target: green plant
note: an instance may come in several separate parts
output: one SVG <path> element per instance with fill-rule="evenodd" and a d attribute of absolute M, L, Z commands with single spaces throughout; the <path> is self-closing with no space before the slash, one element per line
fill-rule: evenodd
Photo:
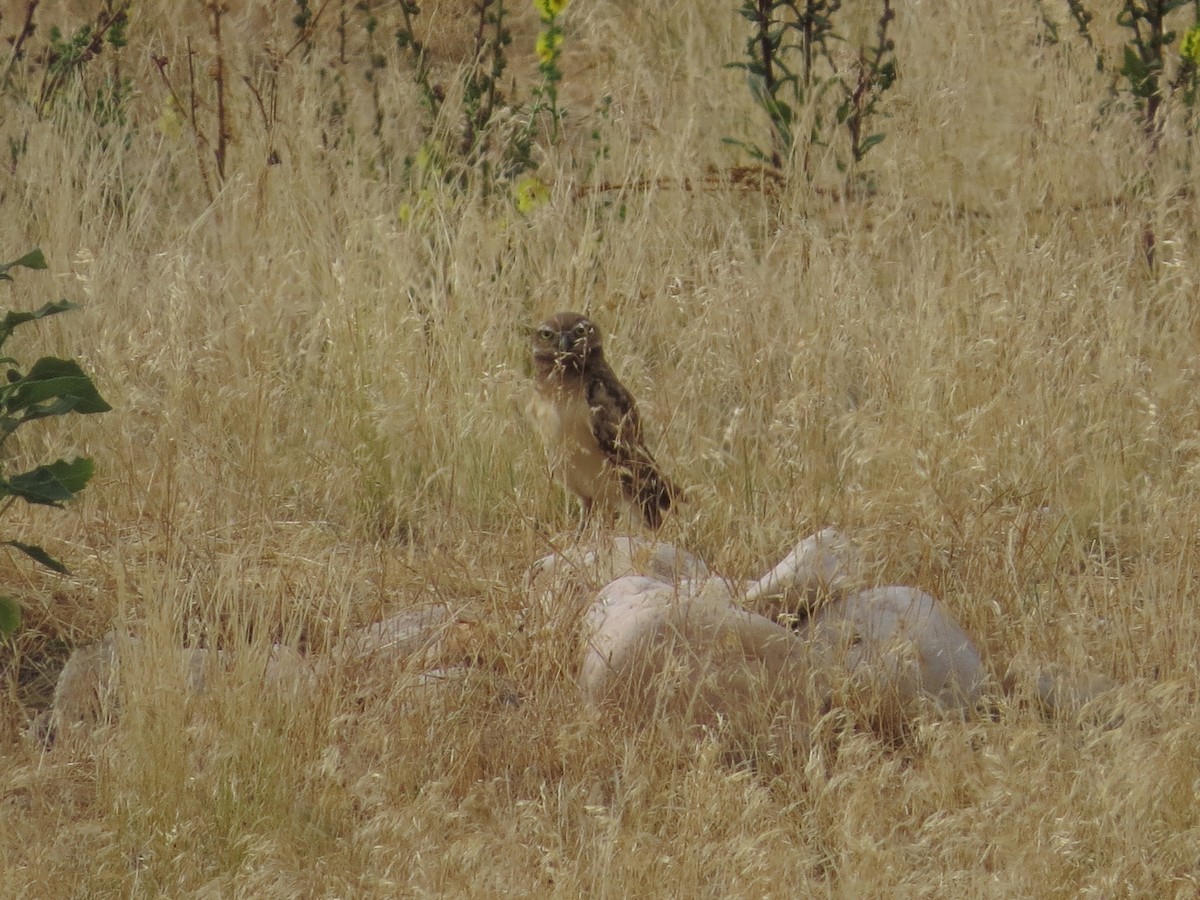
<path fill-rule="evenodd" d="M 560 141 L 564 114 L 558 103 L 557 86 L 563 76 L 559 63 L 564 38 L 560 18 L 570 0 L 532 0 L 543 25 L 534 47 L 541 79 L 527 100 L 503 92 L 501 82 L 508 65 L 508 49 L 513 41 L 508 24 L 509 9 L 504 0 L 474 0 L 475 27 L 470 62 L 460 70 L 461 105 L 460 120 L 452 126 L 456 138 L 448 138 L 440 118 L 446 107 L 446 90 L 432 82 L 429 51 L 418 35 L 417 23 L 421 8 L 415 0 L 403 0 L 399 6 L 403 20 L 395 35 L 398 48 L 409 56 L 413 65 L 412 78 L 428 114 L 425 139 L 418 153 L 406 159 L 406 169 L 417 181 L 435 173 L 438 178 L 461 187 L 473 182 L 489 193 L 499 186 L 513 195 L 520 209 L 528 205 L 529 193 L 519 186 L 532 184 L 536 179 L 524 179 L 512 190 L 514 180 L 535 167 L 540 125 L 548 123 L 541 136 L 546 146 Z"/>
<path fill-rule="evenodd" d="M 842 79 L 837 80 L 845 98 L 837 109 L 837 121 L 846 127 L 849 135 L 852 164 L 859 164 L 869 150 L 884 140 L 885 134 L 864 132 L 864 128 L 874 116 L 882 93 L 892 86 L 897 74 L 893 42 L 888 34 L 889 26 L 896 16 L 890 0 L 882 0 L 881 13 L 876 25 L 876 45 L 859 51 L 853 82 Z"/>
<path fill-rule="evenodd" d="M 530 115 L 531 122 L 536 121 L 539 112 L 544 109 L 549 112 L 551 125 L 550 143 L 558 142 L 563 114 L 559 107 L 557 87 L 562 78 L 562 71 L 559 64 L 564 36 L 559 20 L 570 0 L 533 0 L 543 27 L 538 36 L 535 46 L 542 82 L 541 86 L 534 91 L 535 102 Z"/>
<path fill-rule="evenodd" d="M 41 357 L 24 373 L 15 357 L 0 357 L 0 363 L 7 367 L 5 382 L 0 387 L 0 449 L 22 426 L 37 420 L 74 413 L 93 414 L 111 410 L 89 377 L 75 361 L 51 357 Z M 61 459 L 12 476 L 0 475 L 0 515 L 19 500 L 32 504 L 59 507 L 76 496 L 93 476 L 94 464 L 90 458 L 78 457 L 70 461 Z M 63 300 L 46 305 L 34 312 L 9 311 L 0 322 L 0 348 L 19 325 L 77 308 L 75 304 Z M 66 574 L 65 566 L 39 546 L 14 540 L 3 542 L 54 571 Z M 0 596 L 0 636 L 8 636 L 20 626 L 19 605 L 10 596 Z M 35 270 L 47 268 L 41 249 L 36 249 L 13 261 L 0 264 L 0 280 L 11 281 L 10 269 L 20 267 Z"/>
<path fill-rule="evenodd" d="M 171 122 L 167 130 L 173 130 L 185 122 L 195 141 L 198 165 L 202 183 L 210 203 L 225 182 L 233 134 L 228 95 L 229 80 L 223 37 L 223 18 L 227 11 L 227 4 L 211 0 L 205 0 L 210 35 L 214 46 L 213 58 L 206 68 L 214 88 L 215 104 L 211 125 L 206 126 L 201 112 L 205 107 L 197 77 L 197 55 L 189 40 L 187 44 L 187 103 L 182 98 L 182 90 L 177 87 L 169 72 L 170 58 L 156 53 L 150 55 L 167 92 L 164 114 Z M 208 157 L 210 153 L 215 167 L 215 184 L 209 168 Z"/>
<path fill-rule="evenodd" d="M 425 46 L 418 37 L 415 30 L 415 22 L 421 11 L 418 3 L 413 0 L 401 0 L 400 8 L 404 21 L 395 34 L 398 49 L 406 50 L 412 55 L 414 66 L 413 79 L 420 92 L 423 103 L 432 119 L 436 119 L 444 99 L 443 91 L 430 82 L 430 70 Z"/>
<path fill-rule="evenodd" d="M 1198 4 L 1196 22 L 1182 37 L 1180 43 L 1180 65 L 1176 80 L 1180 94 L 1190 113 L 1195 114 L 1200 96 L 1200 4 Z M 1194 134 L 1194 122 L 1191 122 L 1192 128 Z"/>
<path fill-rule="evenodd" d="M 1105 62 L 1103 54 L 1098 50 L 1090 31 L 1090 24 L 1095 16 L 1086 8 L 1081 0 L 1067 0 L 1068 12 L 1075 24 L 1076 31 L 1086 44 L 1089 50 L 1095 53 L 1095 63 L 1097 72 L 1105 71 Z M 1035 0 L 1041 24 L 1044 31 L 1038 38 L 1047 45 L 1059 45 L 1061 41 L 1058 23 L 1050 13 L 1042 0 Z"/>
<path fill-rule="evenodd" d="M 1161 112 L 1166 99 L 1191 83 L 1194 92 L 1196 62 L 1181 55 L 1179 70 L 1175 79 L 1166 80 L 1168 49 L 1175 41 L 1176 32 L 1168 27 L 1167 18 L 1169 14 L 1195 0 L 1125 0 L 1116 22 L 1129 31 L 1119 72 L 1125 79 L 1125 89 L 1138 111 L 1151 154 L 1156 152 L 1161 141 L 1164 123 Z M 1197 4 L 1197 21 L 1200 22 L 1200 4 Z"/>
<path fill-rule="evenodd" d="M 1115 22 L 1127 31 L 1119 66 L 1108 67 L 1114 72 L 1111 91 L 1114 99 L 1126 98 L 1135 112 L 1145 139 L 1147 163 L 1152 163 L 1159 154 L 1173 100 L 1178 100 L 1187 118 L 1186 132 L 1190 137 L 1195 131 L 1195 116 L 1200 95 L 1200 0 L 1124 0 Z M 1089 30 L 1094 16 L 1083 5 L 1082 0 L 1068 0 L 1068 6 L 1078 32 L 1092 49 L 1095 45 Z M 1193 9 L 1193 23 L 1179 40 L 1177 53 L 1170 52 L 1179 34 L 1167 18 L 1189 4 Z M 1157 239 L 1153 225 L 1147 221 L 1143 226 L 1142 247 L 1148 266 L 1155 266 Z M 1047 14 L 1042 16 L 1053 42 L 1057 42 L 1057 28 Z M 1139 191 L 1145 187 L 1153 169 L 1149 164 L 1137 181 Z M 1097 54 L 1097 70 L 1104 71 L 1106 67 L 1103 57 Z M 1106 112 L 1116 104 L 1106 104 Z"/>
<path fill-rule="evenodd" d="M 883 0 L 875 31 L 876 45 L 858 49 L 851 67 L 840 67 L 832 45 L 845 40 L 837 32 L 835 19 L 842 7 L 841 0 L 743 0 L 738 14 L 752 23 L 753 29 L 745 44 L 745 61 L 729 63 L 728 67 L 745 70 L 752 99 L 768 116 L 771 140 L 765 148 L 754 142 L 730 138 L 723 139 L 780 172 L 802 148 L 801 166 L 806 178 L 813 178 L 810 149 L 830 145 L 836 127 L 845 127 L 849 145 L 849 159 L 837 161 L 843 172 L 860 163 L 869 150 L 884 140 L 884 133 L 870 131 L 870 122 L 878 113 L 879 98 L 893 85 L 897 74 L 894 45 L 888 33 L 895 14 L 890 0 Z M 807 121 L 807 140 L 802 144 L 796 129 Z M 842 96 L 835 107 L 827 97 L 831 89 Z"/>
<path fill-rule="evenodd" d="M 771 145 L 766 150 L 755 143 L 729 138 L 723 140 L 747 151 L 753 157 L 779 170 L 791 155 L 795 143 L 793 127 L 799 108 L 824 88 L 820 83 L 814 83 L 812 65 L 815 48 L 823 44 L 832 33 L 831 13 L 840 6 L 840 0 L 806 4 L 806 13 L 801 13 L 795 4 L 786 0 L 744 0 L 738 13 L 752 23 L 754 29 L 745 44 L 746 62 L 729 63 L 728 67 L 746 71 L 749 89 L 756 104 L 768 115 Z M 799 73 L 791 71 L 785 59 L 799 52 L 803 63 Z M 810 134 L 810 142 L 820 141 L 820 121 L 818 112 Z M 799 34 L 799 44 L 788 40 Z M 789 10 L 792 18 L 783 18 Z"/>
<path fill-rule="evenodd" d="M 16 75 L 19 63 L 30 59 L 37 65 L 32 71 L 38 82 L 37 90 L 28 90 L 25 94 L 39 117 L 44 116 L 69 83 L 81 74 L 89 63 L 101 55 L 106 48 L 116 52 L 128 43 L 129 16 L 132 0 L 103 0 L 94 20 L 86 22 L 67 36 L 56 25 L 50 28 L 46 45 L 40 49 L 30 48 L 30 40 L 37 32 L 35 13 L 39 3 L 28 0 L 22 27 L 13 38 L 13 45 L 0 80 L 0 86 L 8 93 L 17 88 Z M 84 94 L 85 103 L 100 122 L 123 122 L 125 105 L 132 91 L 130 81 L 121 74 L 119 59 L 115 59 L 111 72 L 105 76 L 100 86 L 90 95 Z"/>
<path fill-rule="evenodd" d="M 463 99 L 465 110 L 460 152 L 469 161 L 477 159 L 486 151 L 490 138 L 489 125 L 498 107 L 506 101 L 498 85 L 507 64 L 505 49 L 511 42 L 511 34 L 505 23 L 506 9 L 502 0 L 478 0 L 475 7 L 477 18 L 474 41 L 473 64 L 466 70 Z"/>
<path fill-rule="evenodd" d="M 313 47 L 312 37 L 316 17 L 308 0 L 295 0 L 297 11 L 293 17 L 292 21 L 298 32 L 298 37 L 292 49 L 304 45 L 306 57 Z"/>
<path fill-rule="evenodd" d="M 45 119 L 55 110 L 77 109 L 85 112 L 99 129 L 98 140 L 106 147 L 115 129 L 126 146 L 131 139 L 127 107 L 134 93 L 132 80 L 123 71 L 120 50 L 127 45 L 132 0 L 100 0 L 99 10 L 94 17 L 66 35 L 58 26 L 49 27 L 45 42 L 36 39 L 42 31 L 37 20 L 38 0 L 27 0 L 18 31 L 5 37 L 10 47 L 0 70 L 0 96 L 29 107 L 39 119 Z M 19 133 L 6 135 L 8 165 L 15 170 L 27 151 L 28 129 L 21 129 Z M 110 64 L 104 67 L 96 62 L 107 48 Z"/>

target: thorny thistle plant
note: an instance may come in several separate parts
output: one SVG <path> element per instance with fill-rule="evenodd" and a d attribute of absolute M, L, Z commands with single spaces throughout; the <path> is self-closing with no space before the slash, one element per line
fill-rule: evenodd
<path fill-rule="evenodd" d="M 1097 69 L 1114 71 L 1112 90 L 1113 98 L 1127 98 L 1137 116 L 1145 141 L 1147 162 L 1152 163 L 1159 153 L 1166 130 L 1167 119 L 1174 109 L 1181 108 L 1186 119 L 1185 132 L 1190 137 L 1195 134 L 1197 105 L 1200 98 L 1200 0 L 1124 0 L 1116 18 L 1117 24 L 1126 30 L 1126 40 L 1122 48 L 1120 66 L 1106 67 L 1103 57 L 1098 55 Z M 1095 46 L 1088 27 L 1094 16 L 1083 7 L 1082 0 L 1071 0 L 1069 7 L 1080 34 L 1091 48 Z M 1193 10 L 1192 23 L 1179 39 L 1177 53 L 1172 52 L 1178 33 L 1168 18 L 1190 4 Z M 1147 221 L 1143 226 L 1142 247 L 1148 265 L 1155 265 L 1157 241 L 1153 225 Z M 1136 180 L 1136 190 L 1143 191 L 1154 174 L 1150 165 Z M 1043 14 L 1053 41 L 1057 43 L 1057 30 Z M 1106 112 L 1115 105 L 1105 105 Z"/>
<path fill-rule="evenodd" d="M 465 108 L 460 153 L 472 166 L 483 160 L 495 135 L 491 126 L 499 109 L 506 105 L 506 99 L 500 88 L 500 81 L 507 66 L 506 48 L 512 43 L 511 33 L 506 23 L 507 11 L 503 0 L 477 0 L 476 7 L 477 18 L 473 57 L 474 63 L 468 68 L 463 86 L 463 99 Z"/>
<path fill-rule="evenodd" d="M 1128 97 L 1138 115 L 1151 154 L 1157 151 L 1163 135 L 1169 100 L 1180 99 L 1189 115 L 1196 111 L 1198 75 L 1200 71 L 1200 0 L 1124 0 L 1115 22 L 1127 31 L 1119 66 L 1107 66 L 1102 54 L 1097 56 L 1097 69 L 1114 71 L 1113 95 Z M 1082 0 L 1070 0 L 1068 5 L 1080 35 L 1091 49 L 1096 47 L 1089 28 L 1095 16 L 1083 6 Z M 1170 51 L 1179 34 L 1168 20 L 1172 14 L 1188 5 L 1193 7 L 1193 24 L 1179 39 L 1177 55 Z M 1042 20 L 1048 31 L 1050 43 L 1058 43 L 1058 26 L 1043 12 Z"/>
<path fill-rule="evenodd" d="M 831 145 L 836 127 L 845 127 L 849 143 L 849 160 L 838 159 L 838 168 L 844 172 L 856 167 L 871 149 L 884 140 L 884 133 L 870 131 L 871 120 L 877 115 L 880 98 L 894 83 L 897 73 L 894 45 L 888 33 L 895 14 L 890 0 L 883 0 L 875 31 L 877 44 L 859 49 L 847 70 L 839 67 L 832 44 L 843 41 L 834 22 L 842 6 L 841 0 L 744 0 L 738 13 L 753 24 L 745 45 L 745 60 L 728 64 L 745 72 L 752 99 L 768 116 L 771 142 L 765 148 L 754 142 L 725 137 L 724 142 L 740 147 L 754 158 L 781 172 L 799 152 L 802 170 L 809 181 L 814 176 L 811 149 Z M 827 97 L 831 89 L 842 97 L 833 108 Z M 806 136 L 797 132 L 807 123 Z"/>
<path fill-rule="evenodd" d="M 415 23 L 421 11 L 418 3 L 413 0 L 403 0 L 399 5 L 403 18 L 403 23 L 397 30 L 395 36 L 398 49 L 407 51 L 411 54 L 414 65 L 413 79 L 420 92 L 423 104 L 432 118 L 436 118 L 444 100 L 444 92 L 430 82 L 430 71 L 426 47 L 416 34 Z"/>
<path fill-rule="evenodd" d="M 1193 65 L 1200 66 L 1200 24 L 1197 24 L 1186 33 L 1181 40 L 1180 47 L 1180 51 L 1181 57 Z"/>
<path fill-rule="evenodd" d="M 485 191 L 508 182 L 535 167 L 534 152 L 540 123 L 549 117 L 548 144 L 560 141 L 562 112 L 558 105 L 557 86 L 562 76 L 559 63 L 564 37 L 558 18 L 567 6 L 567 0 L 533 0 L 543 26 L 533 48 L 542 80 L 527 103 L 507 96 L 501 87 L 512 39 L 508 23 L 509 11 L 504 0 L 476 0 L 473 7 L 476 16 L 472 60 L 461 76 L 462 115 L 457 139 L 448 143 L 439 138 L 439 118 L 445 106 L 446 90 L 433 82 L 427 47 L 418 36 L 417 23 L 421 7 L 413 0 L 405 0 L 400 5 L 404 21 L 396 33 L 397 46 L 409 55 L 414 65 L 413 78 L 429 116 L 425 146 L 438 145 L 445 165 L 438 171 L 447 182 L 461 183 L 480 178 Z M 514 185 L 508 190 L 521 211 L 527 211 L 542 200 L 532 200 L 529 191 Z M 427 176 L 430 171 L 415 158 L 408 158 L 405 169 L 414 176 Z"/>
<path fill-rule="evenodd" d="M 1171 96 L 1178 94 L 1187 102 L 1189 85 L 1191 89 L 1191 106 L 1194 102 L 1196 62 L 1181 51 L 1175 77 L 1168 80 L 1168 48 L 1175 42 L 1176 32 L 1168 26 L 1167 16 L 1192 1 L 1196 8 L 1196 22 L 1200 25 L 1200 4 L 1192 0 L 1146 0 L 1145 4 L 1133 0 L 1125 0 L 1116 22 L 1129 32 L 1119 73 L 1124 77 L 1127 91 L 1139 113 L 1151 154 L 1157 151 L 1163 134 L 1164 122 L 1164 105 Z"/>
<path fill-rule="evenodd" d="M 11 47 L 0 75 L 0 94 L 28 104 L 40 120 L 61 107 L 60 100 L 69 96 L 97 125 L 125 130 L 124 139 L 128 140 L 127 106 L 133 94 L 132 82 L 122 71 L 120 50 L 127 45 L 133 0 L 101 0 L 96 16 L 66 35 L 58 26 L 49 27 L 45 44 L 36 44 L 36 37 L 40 32 L 36 16 L 39 4 L 31 0 L 26 3 L 25 15 L 17 33 L 8 37 Z M 10 138 L 9 147 L 12 166 L 16 166 L 24 152 L 24 140 Z M 103 56 L 111 61 L 107 67 L 92 63 Z"/>
<path fill-rule="evenodd" d="M 840 6 L 840 0 L 821 4 L 820 14 L 815 10 L 802 27 L 800 11 L 786 0 L 744 0 L 739 10 L 740 15 L 752 23 L 753 29 L 745 44 L 746 62 L 729 63 L 727 67 L 744 69 L 752 98 L 767 115 L 770 129 L 770 145 L 766 150 L 755 143 L 725 137 L 725 142 L 741 147 L 753 157 L 779 170 L 791 156 L 795 143 L 793 128 L 800 106 L 812 100 L 812 93 L 823 91 L 823 83 L 813 81 L 812 72 L 813 51 L 832 34 L 831 11 Z M 802 55 L 804 65 L 799 73 L 791 71 L 787 60 L 797 52 Z M 820 141 L 820 113 L 816 111 L 809 142 Z M 796 34 L 800 35 L 800 43 L 791 42 Z M 790 11 L 794 14 L 788 19 L 780 18 Z"/>
<path fill-rule="evenodd" d="M 895 16 L 890 0 L 882 0 L 882 10 L 876 26 L 876 45 L 859 51 L 853 83 L 843 79 L 838 79 L 844 98 L 837 111 L 837 121 L 846 126 L 849 135 L 852 164 L 857 165 L 871 148 L 882 142 L 885 136 L 882 132 L 864 133 L 864 128 L 874 116 L 882 93 L 891 87 L 897 76 L 893 42 L 888 35 L 889 27 Z M 845 170 L 845 166 L 839 163 L 839 168 Z"/>
<path fill-rule="evenodd" d="M 1180 42 L 1180 67 L 1176 79 L 1180 86 L 1180 96 L 1191 114 L 1196 112 L 1200 91 L 1200 9 L 1197 13 L 1198 21 L 1183 36 Z"/>
<path fill-rule="evenodd" d="M 558 63 L 563 52 L 564 34 L 560 20 L 569 0 L 533 0 L 542 26 L 533 48 L 541 79 L 526 101 L 506 95 L 501 86 L 512 42 L 508 7 L 503 0 L 476 0 L 473 7 L 476 15 L 472 60 L 461 76 L 462 114 L 456 125 L 457 138 L 448 141 L 440 137 L 439 118 L 445 107 L 446 91 L 433 80 L 427 46 L 418 35 L 419 5 L 413 0 L 404 0 L 400 6 L 403 22 L 396 32 L 396 45 L 413 61 L 412 77 L 428 115 L 425 142 L 419 155 L 406 158 L 406 173 L 423 185 L 431 176 L 452 185 L 477 184 L 487 193 L 500 186 L 523 213 L 545 202 L 549 192 L 539 179 L 520 177 L 535 167 L 535 150 L 540 141 L 550 147 L 562 139 L 563 110 L 558 107 L 558 84 L 564 75 Z M 438 168 L 422 164 L 420 156 L 433 153 L 443 162 Z M 545 133 L 539 127 L 548 119 Z"/>
<path fill-rule="evenodd" d="M 534 91 L 535 102 L 530 115 L 532 122 L 544 108 L 549 113 L 551 131 L 550 140 L 554 144 L 559 140 L 562 118 L 562 112 L 558 105 L 558 85 L 562 78 L 562 72 L 559 63 L 564 37 L 559 18 L 568 6 L 569 0 L 533 0 L 543 26 L 536 40 L 535 51 L 542 80 L 541 86 Z"/>
<path fill-rule="evenodd" d="M 197 55 L 188 41 L 183 71 L 172 75 L 171 60 L 164 55 L 150 54 L 166 92 L 163 103 L 163 112 L 157 124 L 165 137 L 176 133 L 176 126 L 186 126 L 194 139 L 198 169 L 206 194 L 211 202 L 225 181 L 234 134 L 228 91 L 230 80 L 223 38 L 223 19 L 227 11 L 225 3 L 206 3 L 209 32 L 215 51 L 209 65 L 197 67 Z M 215 94 L 215 112 L 206 118 L 203 114 L 206 105 L 201 95 L 197 74 L 198 68 L 204 68 L 212 82 Z M 186 75 L 187 90 L 176 84 Z M 210 158 L 215 169 L 210 171 Z"/>
<path fill-rule="evenodd" d="M 1082 0 L 1067 0 L 1068 11 L 1075 24 L 1076 30 L 1089 49 L 1095 53 L 1095 65 L 1098 72 L 1105 72 L 1105 57 L 1098 49 L 1090 31 L 1090 25 L 1094 16 L 1085 6 Z M 1050 46 L 1061 44 L 1059 24 L 1047 9 L 1043 0 L 1034 0 L 1044 32 L 1039 36 L 1039 40 Z"/>

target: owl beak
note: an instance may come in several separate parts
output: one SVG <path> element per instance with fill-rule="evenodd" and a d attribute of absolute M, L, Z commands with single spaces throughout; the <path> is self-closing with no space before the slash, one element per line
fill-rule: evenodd
<path fill-rule="evenodd" d="M 568 354 L 573 350 L 573 341 L 571 335 L 568 333 L 562 333 L 559 338 L 559 347 L 561 353 Z"/>

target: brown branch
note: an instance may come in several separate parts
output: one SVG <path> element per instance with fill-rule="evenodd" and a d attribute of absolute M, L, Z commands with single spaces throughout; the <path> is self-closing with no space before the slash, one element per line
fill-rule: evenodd
<path fill-rule="evenodd" d="M 574 195 L 577 200 L 590 195 L 623 191 L 639 191 L 651 189 L 686 191 L 728 189 L 777 191 L 786 184 L 787 178 L 774 168 L 765 166 L 734 166 L 724 172 L 713 170 L 701 178 L 693 180 L 689 178 L 677 179 L 667 177 L 620 182 L 604 182 L 594 185 L 582 185 L 575 190 Z"/>
<path fill-rule="evenodd" d="M 212 27 L 211 31 L 216 47 L 216 55 L 214 75 L 217 91 L 217 144 L 215 152 L 219 180 L 223 183 L 226 175 L 226 156 L 231 134 L 229 129 L 225 99 L 225 65 L 223 55 L 221 27 L 221 19 L 225 4 L 216 1 L 212 5 Z"/>
<path fill-rule="evenodd" d="M 330 4 L 331 0 L 324 0 L 324 1 L 308 23 L 302 29 L 299 37 L 293 45 L 284 53 L 282 58 L 286 59 L 298 48 L 304 43 L 311 38 L 315 31 L 318 21 L 325 10 Z"/>
<path fill-rule="evenodd" d="M 264 128 L 268 138 L 268 143 L 271 143 L 270 139 L 273 129 L 275 118 L 275 109 L 274 98 L 272 98 L 272 109 L 269 114 L 260 92 L 249 77 L 243 74 L 242 79 L 254 98 L 264 123 Z M 269 150 L 267 159 L 268 165 L 278 165 L 280 161 L 279 153 L 272 146 Z"/>
<path fill-rule="evenodd" d="M 191 87 L 191 101 L 190 116 L 187 120 L 197 144 L 198 154 L 198 163 L 203 184 L 210 203 L 215 197 L 202 148 L 209 146 L 209 142 L 199 127 L 196 111 L 197 105 L 195 90 L 194 71 L 192 64 L 192 51 L 189 38 L 188 42 L 189 80 Z M 166 71 L 169 61 L 166 57 L 152 54 L 152 59 L 176 109 L 184 111 L 184 105 Z"/>
<path fill-rule="evenodd" d="M 41 0 L 29 0 L 26 5 L 25 18 L 21 28 L 14 40 L 12 50 L 0 81 L 0 86 L 8 88 L 12 70 L 16 62 L 20 57 L 24 43 L 34 32 L 33 20 L 35 12 Z"/>
<path fill-rule="evenodd" d="M 617 182 L 603 182 L 592 185 L 581 185 L 574 190 L 573 197 L 577 200 L 593 195 L 625 191 L 633 192 L 651 190 L 711 191 L 730 190 L 764 190 L 773 194 L 787 185 L 787 177 L 768 166 L 734 166 L 726 170 L 711 169 L 701 178 L 646 178 Z M 1061 208 L 1078 214 L 1105 209 L 1119 210 L 1125 208 L 1130 201 L 1128 197 L 1116 196 L 1066 204 Z M 994 213 L 985 209 L 973 209 L 939 200 L 930 200 L 928 206 L 963 217 L 977 219 L 990 219 Z M 840 190 L 812 187 L 812 193 L 839 201 L 845 197 Z M 1193 200 L 1197 192 L 1185 186 L 1174 195 L 1180 199 Z"/>

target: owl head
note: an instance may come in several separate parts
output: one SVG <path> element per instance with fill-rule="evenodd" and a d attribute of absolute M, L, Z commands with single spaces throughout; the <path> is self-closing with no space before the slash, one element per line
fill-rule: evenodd
<path fill-rule="evenodd" d="M 533 330 L 531 340 L 535 362 L 541 367 L 559 367 L 572 371 L 581 371 L 588 360 L 602 356 L 601 336 L 597 326 L 581 314 L 570 312 L 561 312 L 552 316 Z"/>

